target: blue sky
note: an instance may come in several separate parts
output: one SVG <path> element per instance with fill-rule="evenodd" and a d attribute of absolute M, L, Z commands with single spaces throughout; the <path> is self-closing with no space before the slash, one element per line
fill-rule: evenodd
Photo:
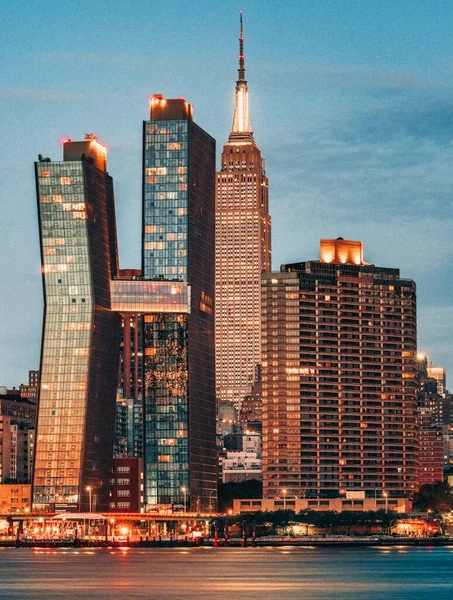
<path fill-rule="evenodd" d="M 341 236 L 364 241 L 365 259 L 380 266 L 399 267 L 403 276 L 415 279 L 418 285 L 419 346 L 438 364 L 453 372 L 452 342 L 453 334 L 453 215 L 452 206 L 453 184 L 453 3 L 440 0 L 284 0 L 132 1 L 29 1 L 25 4 L 14 2 L 0 8 L 2 72 L 0 80 L 0 221 L 2 228 L 0 311 L 0 384 L 17 385 L 26 380 L 28 369 L 38 367 L 43 309 L 33 163 L 39 153 L 61 159 L 60 137 L 81 138 L 85 132 L 93 132 L 109 145 L 109 173 L 114 177 L 121 267 L 140 266 L 140 216 L 141 121 L 147 118 L 149 96 L 154 93 L 185 98 L 195 105 L 195 120 L 217 139 L 219 153 L 231 127 L 237 63 L 238 11 L 244 9 L 247 78 L 249 82 L 252 125 L 266 162 L 270 183 L 270 207 L 273 223 L 273 268 L 278 269 L 281 263 L 318 258 L 319 238 Z"/>

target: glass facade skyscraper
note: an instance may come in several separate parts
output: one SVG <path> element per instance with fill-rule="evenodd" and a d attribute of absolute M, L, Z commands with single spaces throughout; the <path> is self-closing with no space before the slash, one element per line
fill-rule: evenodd
<path fill-rule="evenodd" d="M 144 378 L 144 444 L 146 499 L 148 507 L 184 505 L 201 511 L 216 503 L 215 379 L 214 366 L 214 212 L 215 140 L 192 121 L 192 106 L 182 99 L 170 101 L 157 94 L 150 99 L 150 120 L 144 123 L 143 172 L 143 284 L 155 290 L 155 310 L 144 310 L 143 328 Z"/>
<path fill-rule="evenodd" d="M 112 178 L 106 172 L 106 148 L 90 133 L 83 142 L 64 141 L 64 161 L 56 162 L 41 158 L 35 165 L 36 175 L 45 309 L 41 355 L 41 374 L 33 488 L 33 505 L 39 509 L 67 508 L 88 509 L 88 486 L 99 510 L 107 510 L 113 444 L 119 339 L 120 316 L 111 311 L 110 281 L 117 273 L 118 266 Z"/>

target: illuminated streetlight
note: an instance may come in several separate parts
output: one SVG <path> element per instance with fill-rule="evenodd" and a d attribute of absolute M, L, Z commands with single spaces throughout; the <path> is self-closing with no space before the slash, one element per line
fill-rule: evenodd
<path fill-rule="evenodd" d="M 288 491 L 287 489 L 283 489 L 282 491 L 283 497 L 283 507 L 285 511 L 286 509 L 286 499 L 287 491 Z"/>
<path fill-rule="evenodd" d="M 92 495 L 91 497 L 92 488 L 91 486 L 87 486 L 86 489 L 87 492 L 88 490 L 89 498 L 89 511 L 91 514 L 92 506 Z"/>
<path fill-rule="evenodd" d="M 212 495 L 217 492 L 216 491 L 215 489 L 211 490 L 211 491 L 209 495 L 209 512 L 212 512 L 213 505 L 212 504 Z"/>
<path fill-rule="evenodd" d="M 181 490 L 183 493 L 184 512 L 185 514 L 187 511 L 187 498 L 186 493 L 187 495 L 187 490 L 186 486 L 182 486 L 181 489 Z"/>

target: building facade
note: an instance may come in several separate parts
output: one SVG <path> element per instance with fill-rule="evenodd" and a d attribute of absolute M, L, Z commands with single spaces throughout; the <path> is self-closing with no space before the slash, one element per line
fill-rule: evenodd
<path fill-rule="evenodd" d="M 56 505 L 81 510 L 88 508 L 88 487 L 96 494 L 99 511 L 108 508 L 114 427 L 120 325 L 119 316 L 111 311 L 110 280 L 117 275 L 118 266 L 112 178 L 106 172 L 106 148 L 91 134 L 87 134 L 82 142 L 63 141 L 64 161 L 52 161 L 41 157 L 35 165 L 45 308 L 41 354 L 39 403 L 33 488 L 33 505 L 39 509 L 53 509 Z"/>
<path fill-rule="evenodd" d="M 34 450 L 35 430 L 34 426 L 16 420 L 8 416 L 0 415 L 0 484 L 18 483 L 27 484 L 31 483 L 31 478 L 33 470 L 33 458 Z"/>
<path fill-rule="evenodd" d="M 418 464 L 419 470 L 418 477 L 419 485 L 432 484 L 443 480 L 444 464 L 444 443 L 442 426 L 436 424 L 435 417 L 433 413 L 428 409 L 419 409 L 418 418 L 419 460 Z"/>
<path fill-rule="evenodd" d="M 268 210 L 268 181 L 265 171 L 265 162 L 255 141 L 250 122 L 248 103 L 248 87 L 245 79 L 244 42 L 241 13 L 240 45 L 238 79 L 236 84 L 235 109 L 232 129 L 228 141 L 224 146 L 221 157 L 221 170 L 217 173 L 216 192 L 216 281 L 215 285 L 216 301 L 216 387 L 218 402 L 232 402 L 239 408 L 245 396 L 250 395 L 256 379 L 256 370 L 261 361 L 261 306 L 260 283 L 261 273 L 271 269 L 271 221 Z"/>
<path fill-rule="evenodd" d="M 407 497 L 417 488 L 417 440 L 416 289 L 414 281 L 400 278 L 398 269 L 381 268 L 364 262 L 362 243 L 339 239 L 321 241 L 321 259 L 282 266 L 279 273 L 263 274 L 262 285 L 263 350 L 262 373 L 263 401 L 263 498 L 276 499 L 286 490 L 287 497 L 338 497 L 354 491 L 363 492 L 366 497 Z"/>
<path fill-rule="evenodd" d="M 437 383 L 437 393 L 443 397 L 447 393 L 446 382 L 446 369 L 442 367 L 437 367 L 431 362 L 427 368 L 428 377 L 433 378 Z"/>
<path fill-rule="evenodd" d="M 119 370 L 118 387 L 123 398 L 143 399 L 143 318 L 141 314 L 130 313 L 128 312 L 121 315 L 122 319 Z M 141 269 L 119 269 L 119 279 L 123 279 L 136 281 L 141 279 Z"/>
<path fill-rule="evenodd" d="M 31 511 L 31 484 L 19 484 L 15 483 L 13 484 L 8 484 L 0 485 L 0 514 L 5 515 L 15 513 L 23 513 Z"/>
<path fill-rule="evenodd" d="M 112 476 L 110 484 L 110 512 L 121 513 L 140 513 L 144 512 L 145 503 L 144 498 L 144 471 L 143 460 L 138 458 L 124 457 L 117 457 L 113 459 L 112 472 Z"/>
<path fill-rule="evenodd" d="M 35 370 L 29 370 L 29 379 L 28 384 L 21 384 L 19 390 L 22 398 L 27 399 L 31 402 L 35 403 L 37 402 L 39 386 L 39 371 Z"/>
<path fill-rule="evenodd" d="M 144 445 L 146 500 L 149 509 L 159 506 L 185 505 L 207 509 L 210 502 L 216 505 L 215 370 L 214 363 L 214 240 L 215 140 L 193 122 L 192 106 L 183 100 L 168 100 L 156 94 L 150 100 L 150 120 L 144 122 L 143 155 L 143 244 L 142 261 L 143 284 L 155 289 L 154 306 L 143 311 Z"/>
<path fill-rule="evenodd" d="M 126 398 L 117 397 L 116 406 L 115 440 L 114 443 L 114 456 L 142 458 L 143 454 L 143 403 L 142 399 Z"/>

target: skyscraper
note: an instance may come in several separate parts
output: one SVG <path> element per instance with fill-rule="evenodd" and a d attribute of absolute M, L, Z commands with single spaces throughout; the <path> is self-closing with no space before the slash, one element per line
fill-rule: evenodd
<path fill-rule="evenodd" d="M 149 508 L 158 505 L 185 505 L 197 511 L 216 505 L 216 471 L 214 329 L 215 140 L 193 122 L 192 106 L 182 99 L 168 100 L 157 94 L 150 101 L 150 120 L 144 123 L 143 156 L 143 284 L 154 290 L 154 309 L 143 311 L 144 431 L 144 446 L 146 501 Z"/>
<path fill-rule="evenodd" d="M 112 458 L 119 341 L 119 316 L 111 312 L 110 281 L 118 269 L 113 183 L 106 170 L 106 148 L 90 133 L 81 142 L 64 141 L 64 156 L 61 162 L 42 158 L 35 164 L 45 309 L 41 352 L 40 383 L 33 489 L 33 503 L 36 508 L 51 509 L 59 505 L 66 508 L 88 509 L 88 487 L 95 499 L 99 510 L 107 510 Z"/>
<path fill-rule="evenodd" d="M 221 157 L 221 169 L 217 174 L 216 197 L 216 314 L 215 318 L 216 334 L 216 384 L 218 401 L 233 402 L 238 408 L 244 397 L 250 394 L 261 359 L 261 298 L 260 293 L 261 273 L 271 269 L 271 221 L 268 212 L 268 180 L 265 173 L 265 163 L 256 144 L 250 122 L 248 103 L 248 87 L 245 77 L 244 38 L 241 12 L 240 25 L 238 78 L 236 85 L 234 119 L 228 142 L 224 145 Z"/>
<path fill-rule="evenodd" d="M 362 242 L 338 240 L 321 240 L 321 259 L 282 266 L 279 273 L 263 274 L 263 359 L 262 364 L 263 408 L 263 492 L 265 498 L 290 497 L 337 497 L 353 491 L 368 495 L 406 497 L 417 487 L 417 440 L 416 287 L 414 281 L 400 278 L 399 269 L 381 268 L 364 262 Z"/>
<path fill-rule="evenodd" d="M 428 377 L 435 379 L 437 382 L 437 390 L 438 394 L 444 397 L 446 393 L 446 369 L 442 367 L 435 367 L 431 361 L 427 368 Z"/>

